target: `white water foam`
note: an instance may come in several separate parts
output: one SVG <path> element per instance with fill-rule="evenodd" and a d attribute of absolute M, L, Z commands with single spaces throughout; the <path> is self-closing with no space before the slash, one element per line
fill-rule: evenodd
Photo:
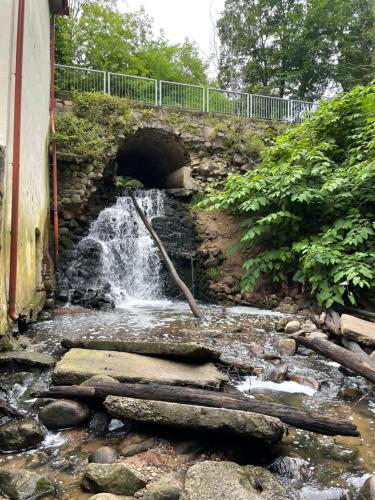
<path fill-rule="evenodd" d="M 111 293 L 117 307 L 128 306 L 140 306 L 148 304 L 152 301 L 159 305 L 163 298 L 162 282 L 160 278 L 161 262 L 159 251 L 153 241 L 147 229 L 137 213 L 132 200 L 129 195 L 118 198 L 114 206 L 104 209 L 92 225 L 87 237 L 99 242 L 103 249 L 103 277 L 111 283 Z M 149 220 L 164 215 L 164 193 L 158 189 L 137 191 L 135 195 L 138 203 Z"/>
<path fill-rule="evenodd" d="M 293 381 L 284 381 L 280 383 L 276 383 L 259 379 L 256 377 L 251 376 L 244 378 L 246 379 L 235 387 L 242 392 L 247 392 L 253 389 L 261 389 L 277 391 L 291 393 L 298 393 L 307 395 L 312 396 L 316 393 L 315 389 L 297 383 Z"/>

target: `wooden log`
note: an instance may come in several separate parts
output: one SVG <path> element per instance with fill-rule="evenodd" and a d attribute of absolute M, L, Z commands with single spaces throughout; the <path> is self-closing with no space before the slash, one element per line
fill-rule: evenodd
<path fill-rule="evenodd" d="M 252 399 L 235 398 L 219 392 L 178 386 L 172 386 L 153 384 L 134 384 L 121 383 L 117 384 L 99 384 L 94 387 L 72 386 L 54 386 L 47 390 L 38 392 L 33 396 L 47 398 L 96 398 L 102 400 L 109 395 L 151 400 L 172 402 L 247 411 L 277 417 L 283 422 L 294 427 L 327 435 L 338 435 L 359 436 L 357 428 L 351 421 L 338 417 L 305 410 L 296 407 Z"/>
<path fill-rule="evenodd" d="M 350 351 L 359 355 L 363 356 L 367 361 L 373 368 L 375 371 L 375 359 L 374 359 L 368 354 L 362 348 L 358 343 L 352 340 L 346 339 L 348 338 L 342 336 L 341 341 L 344 347 Z"/>
<path fill-rule="evenodd" d="M 308 339 L 303 337 L 296 338 L 297 343 L 313 350 L 319 354 L 331 359 L 353 372 L 365 378 L 375 384 L 375 370 L 373 364 L 370 364 L 364 356 L 358 354 L 350 351 L 331 342 L 320 338 Z"/>
<path fill-rule="evenodd" d="M 324 323 L 324 327 L 331 333 L 336 336 L 341 336 L 340 321 L 340 316 L 336 311 L 332 310 L 330 310 L 326 315 Z"/>
<path fill-rule="evenodd" d="M 203 316 L 194 298 L 186 284 L 182 281 L 177 272 L 171 260 L 168 255 L 162 242 L 154 229 L 147 219 L 143 211 L 139 205 L 136 199 L 130 190 L 130 195 L 133 201 L 135 207 L 141 219 L 150 233 L 162 256 L 165 262 L 167 268 L 176 284 L 181 291 L 185 297 L 195 317 L 202 320 Z"/>

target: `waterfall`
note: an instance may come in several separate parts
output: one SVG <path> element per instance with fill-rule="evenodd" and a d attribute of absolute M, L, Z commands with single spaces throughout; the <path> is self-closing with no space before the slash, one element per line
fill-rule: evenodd
<path fill-rule="evenodd" d="M 92 224 L 87 238 L 95 241 L 102 246 L 102 263 L 101 274 L 103 279 L 110 283 L 111 287 L 110 293 L 116 305 L 141 301 L 155 300 L 163 298 L 163 292 L 162 281 L 160 277 L 161 263 L 159 252 L 146 228 L 136 212 L 132 199 L 128 196 L 123 196 L 118 198 L 115 205 L 103 210 Z M 136 199 L 150 221 L 156 217 L 164 216 L 164 193 L 159 190 L 152 189 L 135 191 Z"/>

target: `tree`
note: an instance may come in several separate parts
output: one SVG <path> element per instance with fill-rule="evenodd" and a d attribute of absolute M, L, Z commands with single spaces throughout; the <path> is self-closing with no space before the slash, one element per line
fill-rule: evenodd
<path fill-rule="evenodd" d="M 58 19 L 56 38 L 56 61 L 61 64 L 77 65 L 107 71 L 130 74 L 146 77 L 178 81 L 197 84 L 206 82 L 206 66 L 202 61 L 194 44 L 187 41 L 181 44 L 171 44 L 161 36 L 155 39 L 152 29 L 152 19 L 145 13 L 144 9 L 134 12 L 122 14 L 117 9 L 113 0 L 77 0 L 71 18 Z"/>
<path fill-rule="evenodd" d="M 259 93 L 274 93 L 281 97 L 285 95 L 302 98 L 319 98 L 330 84 L 337 81 L 345 90 L 356 83 L 368 83 L 373 73 L 374 41 L 374 0 L 226 0 L 224 12 L 218 23 L 218 29 L 222 47 L 220 71 L 220 78 L 223 84 Z"/>

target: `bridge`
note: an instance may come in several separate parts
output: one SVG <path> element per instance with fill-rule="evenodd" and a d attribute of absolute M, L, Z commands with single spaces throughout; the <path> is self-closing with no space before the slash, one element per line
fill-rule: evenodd
<path fill-rule="evenodd" d="M 274 120 L 293 123 L 300 123 L 311 116 L 318 107 L 318 103 L 249 93 L 154 79 L 124 74 L 103 71 L 74 66 L 56 65 L 55 71 L 55 90 L 86 92 L 100 92 L 148 105 L 188 110 L 193 112 L 214 113 L 245 117 L 251 119 Z"/>

